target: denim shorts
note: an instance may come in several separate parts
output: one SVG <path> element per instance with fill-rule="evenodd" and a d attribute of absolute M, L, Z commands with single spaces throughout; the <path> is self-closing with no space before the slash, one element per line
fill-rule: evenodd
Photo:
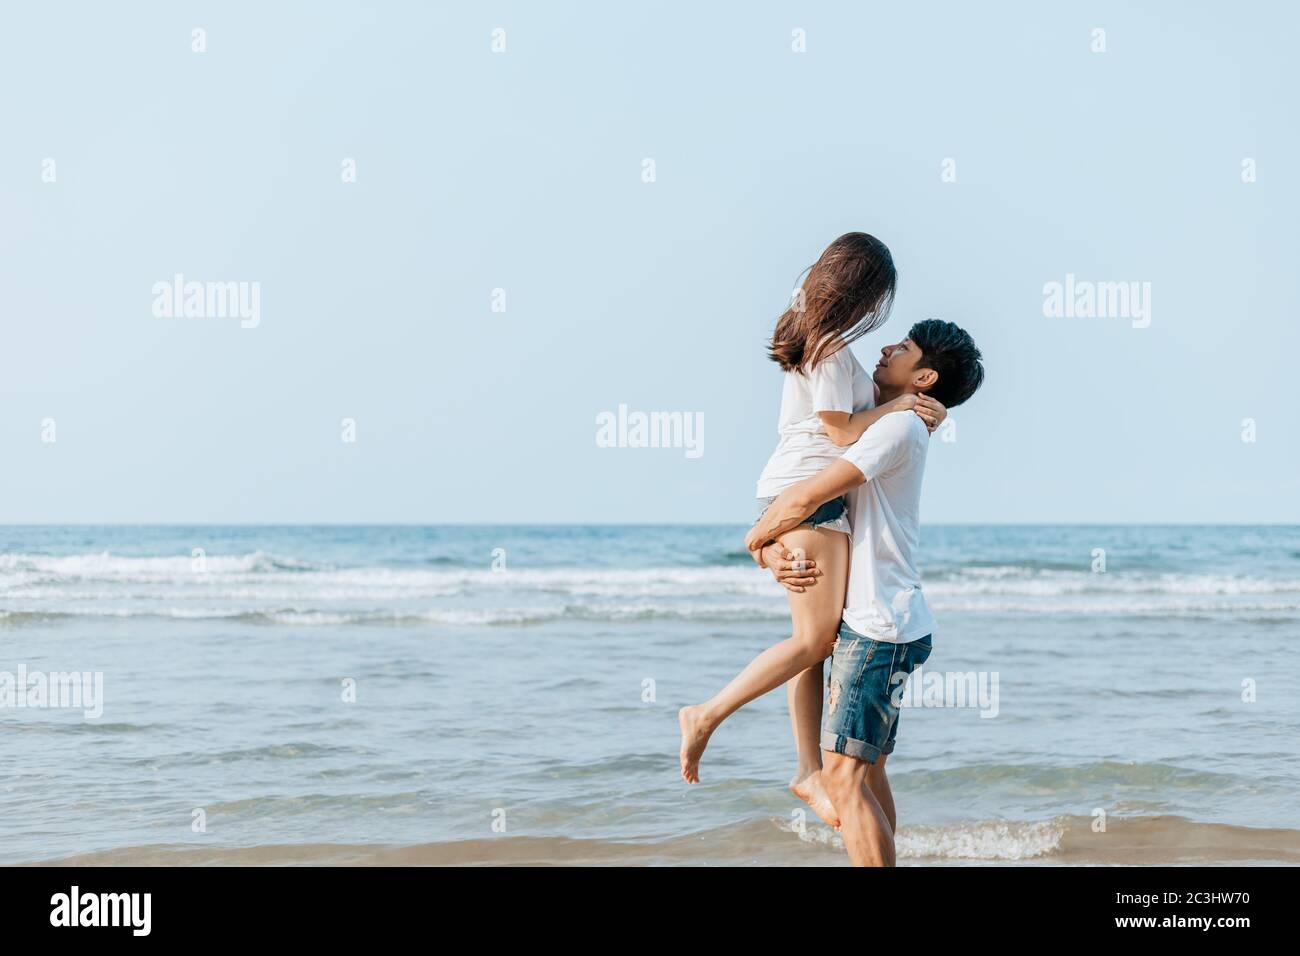
<path fill-rule="evenodd" d="M 828 683 L 829 695 L 820 743 L 822 749 L 852 757 L 874 764 L 881 755 L 894 751 L 900 709 L 895 703 L 908 676 L 929 657 L 932 649 L 931 634 L 907 643 L 895 643 L 876 640 L 857 633 L 842 622 L 833 652 Z"/>
<path fill-rule="evenodd" d="M 807 518 L 799 525 L 838 531 L 851 535 L 851 528 L 847 512 L 847 502 L 845 496 L 840 496 L 821 505 Z M 763 506 L 759 515 L 760 519 L 776 498 L 775 496 L 759 499 Z"/>

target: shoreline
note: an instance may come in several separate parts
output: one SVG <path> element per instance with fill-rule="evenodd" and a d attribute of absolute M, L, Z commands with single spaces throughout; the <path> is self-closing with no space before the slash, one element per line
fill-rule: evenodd
<path fill-rule="evenodd" d="M 163 844 L 123 847 L 15 864 L 19 866 L 649 866 L 680 865 L 847 866 L 838 835 L 820 824 L 797 833 L 795 824 L 773 816 L 654 840 L 601 840 L 557 836 L 511 835 L 422 844 L 318 843 L 223 846 Z M 899 866 L 1090 866 L 1267 865 L 1300 866 L 1300 830 L 1195 822 L 1176 816 L 1111 818 L 1104 834 L 1092 831 L 1092 818 L 1074 816 L 1029 823 L 987 821 L 946 826 L 903 826 L 898 833 Z"/>

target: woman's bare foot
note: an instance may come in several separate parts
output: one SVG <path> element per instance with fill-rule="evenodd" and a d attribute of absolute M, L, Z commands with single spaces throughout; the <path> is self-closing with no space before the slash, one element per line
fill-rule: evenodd
<path fill-rule="evenodd" d="M 680 708 L 678 716 L 681 733 L 681 746 L 679 755 L 681 764 L 681 775 L 686 782 L 693 784 L 699 782 L 698 763 L 704 751 L 712 732 L 703 719 L 703 705 L 693 705 Z"/>
<path fill-rule="evenodd" d="M 840 828 L 839 816 L 825 790 L 818 770 L 790 784 L 790 790 L 813 809 L 817 816 L 830 826 L 836 829 Z"/>

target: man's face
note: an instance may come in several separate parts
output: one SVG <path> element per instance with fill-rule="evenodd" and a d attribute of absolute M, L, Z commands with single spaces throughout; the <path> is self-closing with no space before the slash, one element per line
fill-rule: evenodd
<path fill-rule="evenodd" d="M 902 341 L 885 347 L 881 349 L 882 358 L 874 368 L 873 379 L 877 385 L 886 388 L 911 391 L 921 369 L 917 367 L 923 353 L 909 338 Z"/>

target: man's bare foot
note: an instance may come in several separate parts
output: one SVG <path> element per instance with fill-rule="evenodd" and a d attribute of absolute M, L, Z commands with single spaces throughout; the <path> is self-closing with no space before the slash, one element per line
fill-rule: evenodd
<path fill-rule="evenodd" d="M 693 784 L 699 782 L 698 765 L 712 732 L 703 721 L 703 705 L 683 706 L 678 713 L 681 736 L 681 746 L 679 754 L 681 765 L 681 775 L 686 782 Z"/>
<path fill-rule="evenodd" d="M 839 816 L 827 794 L 818 771 L 791 783 L 790 790 L 813 809 L 817 816 L 830 826 L 836 829 L 840 828 Z"/>

